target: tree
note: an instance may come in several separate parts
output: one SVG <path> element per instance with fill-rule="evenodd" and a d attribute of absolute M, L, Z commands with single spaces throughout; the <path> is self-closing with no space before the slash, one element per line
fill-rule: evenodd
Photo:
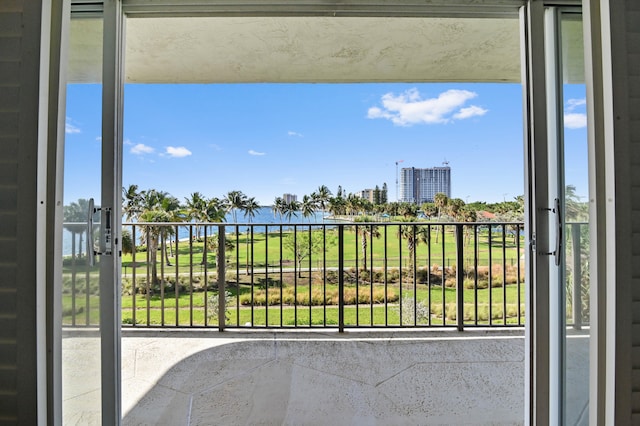
<path fill-rule="evenodd" d="M 234 190 L 227 193 L 226 197 L 227 207 L 228 211 L 231 212 L 234 223 L 237 223 L 237 211 L 239 210 L 243 211 L 247 198 L 241 191 Z"/>
<path fill-rule="evenodd" d="M 199 192 L 190 193 L 190 197 L 185 198 L 186 205 L 185 210 L 185 215 L 187 220 L 191 221 L 202 222 L 206 222 L 205 216 L 206 212 L 206 200 L 204 196 Z M 200 239 L 200 225 L 196 225 L 196 238 Z"/>
<path fill-rule="evenodd" d="M 313 215 L 314 215 L 316 208 L 317 204 L 316 203 L 312 197 L 307 195 L 304 195 L 300 206 L 303 217 L 307 218 Z"/>
<path fill-rule="evenodd" d="M 284 202 L 283 205 L 283 212 L 289 223 L 291 222 L 292 215 L 297 217 L 297 212 L 300 211 L 300 203 L 294 200 L 292 200 L 292 201 L 288 203 Z"/>
<path fill-rule="evenodd" d="M 388 190 L 386 181 L 383 185 L 381 193 L 381 201 L 380 199 L 381 204 L 385 204 L 388 203 Z"/>
<path fill-rule="evenodd" d="M 332 194 L 328 187 L 322 184 L 313 194 L 312 192 L 312 197 L 316 204 L 318 208 L 320 208 L 323 214 L 323 220 L 324 222 L 325 211 L 329 204 L 330 199 Z"/>
<path fill-rule="evenodd" d="M 284 205 L 285 203 L 282 197 L 276 197 L 273 204 L 272 209 L 274 216 L 274 220 L 277 214 L 278 215 L 279 215 L 281 220 L 282 220 L 282 216 L 284 212 Z"/>
<path fill-rule="evenodd" d="M 442 193 L 436 193 L 434 197 L 434 202 L 438 210 L 438 220 L 440 220 L 442 212 L 447 205 L 448 201 L 448 198 L 446 194 Z"/>
<path fill-rule="evenodd" d="M 368 239 L 374 238 L 378 239 L 381 235 L 377 225 L 372 224 L 362 225 L 355 224 L 356 234 L 360 236 L 363 264 L 364 270 L 367 271 L 367 251 Z M 367 216 L 363 216 L 356 218 L 355 222 L 371 222 L 371 218 Z"/>
<path fill-rule="evenodd" d="M 260 206 L 255 199 L 255 196 L 247 199 L 244 205 L 244 215 L 248 218 L 248 222 L 251 224 L 252 220 L 256 215 L 260 207 Z M 249 274 L 249 236 L 250 234 L 252 239 L 252 234 L 248 230 L 246 241 L 246 254 L 247 252 L 246 261 L 246 273 Z M 251 247 L 253 247 L 253 241 L 251 241 Z"/>
<path fill-rule="evenodd" d="M 203 209 L 201 213 L 201 220 L 204 222 L 226 222 L 226 214 L 227 207 L 225 203 L 221 200 L 215 197 L 204 200 L 204 204 Z M 211 237 L 207 238 L 206 247 L 209 247 L 209 243 L 213 240 L 217 240 L 211 232 Z M 206 261 L 206 250 L 203 250 L 203 254 L 201 264 L 204 265 Z"/>
<path fill-rule="evenodd" d="M 424 215 L 429 218 L 437 214 L 438 210 L 438 209 L 434 203 L 433 203 L 426 202 L 421 205 L 421 209 Z"/>
<path fill-rule="evenodd" d="M 179 219 L 181 214 L 180 204 L 177 199 L 166 192 L 153 189 L 141 192 L 141 212 L 138 217 L 141 222 L 170 222 Z M 142 227 L 141 238 L 143 242 L 147 241 L 147 255 L 151 266 L 153 283 L 156 284 L 160 281 L 157 276 L 157 252 L 161 241 L 162 255 L 166 254 L 166 235 L 173 230 L 165 225 L 147 225 Z"/>
<path fill-rule="evenodd" d="M 374 190 L 373 193 L 373 202 L 376 206 L 377 205 L 381 204 L 381 193 L 380 189 L 378 185 L 376 185 Z"/>
<path fill-rule="evenodd" d="M 426 227 L 414 224 L 403 224 L 398 226 L 398 237 L 407 241 L 407 247 L 409 254 L 410 269 L 413 271 L 413 265 L 414 255 L 417 245 L 422 242 L 428 243 L 430 237 L 428 228 Z"/>
<path fill-rule="evenodd" d="M 139 193 L 138 189 L 138 185 L 133 184 L 126 188 L 123 187 L 122 191 L 123 203 L 123 214 L 129 221 L 137 219 L 138 215 L 142 212 L 142 204 L 144 191 Z"/>
<path fill-rule="evenodd" d="M 87 230 L 89 210 L 89 200 L 81 198 L 76 201 L 63 207 L 63 227 L 72 234 L 72 239 L 74 242 L 78 234 L 78 251 L 77 253 L 78 257 L 82 255 L 83 243 L 84 242 L 83 237 Z M 76 257 L 76 253 L 72 253 L 72 256 Z"/>
<path fill-rule="evenodd" d="M 302 277 L 301 272 L 301 266 L 304 259 L 309 258 L 313 254 L 317 254 L 323 251 L 325 247 L 328 248 L 336 244 L 337 237 L 332 233 L 326 233 L 324 237 L 322 231 L 313 231 L 310 229 L 303 231 L 297 231 L 289 233 L 283 241 L 284 248 L 293 253 L 298 269 L 298 277 Z"/>
<path fill-rule="evenodd" d="M 442 212 L 446 207 L 448 203 L 448 198 L 446 194 L 442 193 L 436 193 L 434 197 L 434 202 L 438 210 L 438 221 L 440 221 Z M 436 243 L 438 240 L 440 227 L 439 226 L 436 230 Z"/>
<path fill-rule="evenodd" d="M 157 259 L 158 243 L 163 226 L 147 225 L 142 228 L 142 233 L 141 237 L 147 242 L 147 249 L 148 263 L 151 268 L 151 278 L 153 284 L 158 284 L 160 281 L 157 274 Z M 169 213 L 160 209 L 154 208 L 143 211 L 143 212 L 140 216 L 140 221 L 152 223 L 156 222 L 160 223 L 169 221 L 170 217 Z"/>

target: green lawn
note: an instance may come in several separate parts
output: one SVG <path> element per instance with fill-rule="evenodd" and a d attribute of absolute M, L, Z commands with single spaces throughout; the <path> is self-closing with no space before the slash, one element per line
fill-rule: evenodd
<path fill-rule="evenodd" d="M 226 238 L 233 243 L 234 249 L 226 253 L 227 267 L 232 270 L 238 269 L 243 272 L 250 263 L 255 269 L 266 268 L 268 259 L 268 267 L 279 267 L 281 259 L 284 267 L 294 268 L 295 258 L 291 248 L 287 248 L 286 241 L 290 232 L 274 232 L 275 228 L 270 226 L 268 235 L 256 229 L 253 235 L 228 233 Z M 397 238 L 398 226 L 390 225 L 380 230 L 381 234 L 379 238 L 367 239 L 367 266 L 383 267 L 385 257 L 387 260 L 387 267 L 398 267 L 401 259 L 403 267 L 410 265 L 410 256 L 406 240 Z M 171 266 L 162 266 L 166 275 L 175 274 L 177 264 L 180 273 L 188 273 L 190 264 L 195 272 L 215 269 L 215 252 L 210 250 L 204 255 L 204 243 L 197 242 L 180 241 L 167 250 L 170 254 Z M 453 266 L 456 260 L 456 241 L 453 227 L 449 226 L 444 234 L 437 235 L 433 230 L 431 244 L 419 243 L 415 253 L 417 267 L 426 265 Z M 502 234 L 493 233 L 491 240 L 491 250 L 489 250 L 489 235 L 486 230 L 478 233 L 477 251 L 479 265 L 488 265 L 490 252 L 492 263 L 502 263 L 503 257 L 508 265 L 516 265 L 521 256 L 518 252 L 517 245 L 512 236 L 505 236 L 504 247 Z M 351 228 L 346 228 L 344 235 L 344 267 L 356 267 L 356 258 L 360 267 L 363 265 L 361 239 Z M 329 244 L 323 256 L 322 250 L 303 260 L 302 267 L 338 267 L 338 246 Z M 136 273 L 146 272 L 147 252 L 137 252 L 134 258 L 130 253 L 122 256 L 123 273 L 131 274 L 135 265 Z M 465 267 L 472 267 L 474 259 L 476 242 L 471 232 L 463 250 Z M 326 230 L 329 236 L 334 235 L 336 230 Z M 522 252 L 524 238 L 520 238 L 520 251 Z M 206 263 L 201 265 L 204 256 Z M 309 233 L 300 229 L 300 233 Z M 234 229 L 228 226 L 227 231 Z M 157 268 L 161 268 L 159 260 Z"/>
<path fill-rule="evenodd" d="M 135 311 L 135 323 L 142 325 L 176 325 L 176 314 L 178 318 L 178 324 L 184 326 L 190 325 L 205 326 L 205 316 L 209 316 L 206 325 L 217 326 L 217 319 L 205 313 L 206 308 L 204 291 L 178 293 L 167 292 L 164 298 L 157 294 L 149 297 L 139 294 L 122 297 L 122 323 L 132 324 Z M 292 326 L 299 325 L 338 325 L 338 307 L 334 304 L 310 306 L 306 304 L 269 306 L 244 304 L 251 297 L 251 287 L 241 285 L 239 290 L 232 288 L 229 304 L 227 324 L 231 326 L 243 326 L 247 323 L 264 327 L 267 323 L 271 326 Z M 464 290 L 465 323 L 472 324 L 477 320 L 479 324 L 488 324 L 490 306 L 494 325 L 503 325 L 503 294 L 506 299 L 506 324 L 518 324 L 518 285 L 506 285 L 506 295 L 501 288 L 470 290 Z M 399 286 L 387 286 L 388 303 L 372 303 L 361 295 L 373 292 L 384 292 L 384 286 L 377 285 L 372 288 L 365 286 L 358 286 L 363 303 L 346 305 L 344 311 L 345 326 L 366 325 L 400 325 L 400 320 L 398 297 L 400 293 Z M 433 286 L 430 291 L 426 285 L 416 285 L 415 289 L 411 286 L 404 286 L 402 290 L 402 300 L 409 300 L 409 305 L 413 304 L 413 296 L 417 294 L 417 300 L 429 307 L 431 325 L 442 325 L 444 315 L 445 324 L 455 324 L 456 312 L 456 289 Z M 84 324 L 87 317 L 87 297 L 80 293 L 75 300 L 76 323 Z M 72 296 L 66 293 L 63 297 L 64 313 L 64 324 L 72 324 Z M 89 311 L 90 324 L 98 324 L 98 297 L 89 296 Z M 308 300 L 309 287 L 300 285 L 295 292 L 299 300 Z M 524 287 L 520 285 L 520 312 L 523 324 L 524 308 Z M 269 298 L 280 296 L 280 288 L 269 288 Z M 324 294 L 325 288 L 311 287 L 312 292 Z M 328 294 L 338 290 L 333 286 L 325 286 Z M 355 286 L 345 286 L 345 292 L 355 292 Z M 417 325 L 428 325 L 430 317 L 426 317 Z M 205 296 L 212 297 L 216 292 L 207 291 Z M 259 290 L 254 289 L 253 295 L 256 300 Z M 406 320 L 413 324 L 413 314 Z M 475 310 L 476 303 L 478 312 L 476 319 Z M 284 288 L 283 293 L 292 289 Z"/>

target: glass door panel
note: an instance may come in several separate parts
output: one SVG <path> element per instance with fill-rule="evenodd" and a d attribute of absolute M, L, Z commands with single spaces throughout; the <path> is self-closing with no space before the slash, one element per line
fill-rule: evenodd
<path fill-rule="evenodd" d="M 564 352 L 564 420 L 567 425 L 588 425 L 589 381 L 589 211 L 588 202 L 589 198 L 586 117 L 586 89 L 584 77 L 582 14 L 570 12 L 560 12 L 560 24 L 562 75 L 562 100 L 563 110 L 562 142 L 562 157 L 563 205 L 561 219 L 563 223 L 564 251 L 562 259 L 563 299 L 564 314 L 562 323 Z"/>
<path fill-rule="evenodd" d="M 102 122 L 102 88 L 101 79 L 103 23 L 101 18 L 84 19 L 71 19 L 69 34 L 70 45 L 67 68 L 65 141 L 64 158 L 64 184 L 62 310 L 62 413 L 64 424 L 100 424 L 102 416 L 101 344 L 100 331 L 100 259 L 93 256 L 100 238 L 100 215 L 97 211 L 101 202 Z"/>
<path fill-rule="evenodd" d="M 589 245 L 589 195 L 586 120 L 586 91 L 584 79 L 584 66 L 582 30 L 582 17 L 579 9 L 546 8 L 545 10 L 546 81 L 547 89 L 548 205 L 540 208 L 549 212 L 548 238 L 549 244 L 548 256 L 549 284 L 549 351 L 549 403 L 551 424 L 588 425 L 589 381 L 589 279 L 588 271 Z"/>

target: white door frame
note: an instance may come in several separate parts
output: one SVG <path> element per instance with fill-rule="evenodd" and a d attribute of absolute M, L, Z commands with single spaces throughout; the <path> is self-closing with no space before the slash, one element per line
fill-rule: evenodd
<path fill-rule="evenodd" d="M 547 124 L 545 83 L 544 2 L 540 0 L 517 1 L 509 2 L 494 0 L 485 3 L 501 5 L 503 9 L 493 8 L 494 12 L 503 13 L 504 9 L 526 3 L 521 9 L 522 33 L 523 76 L 525 117 L 525 199 L 527 236 L 531 250 L 525 252 L 528 266 L 525 363 L 526 363 L 525 417 L 526 424 L 543 424 L 549 420 L 550 352 L 549 287 L 538 283 L 550 273 L 548 263 L 531 254 L 541 251 L 552 251 L 549 239 L 550 215 L 535 207 L 548 204 L 548 178 L 533 165 L 548 162 L 547 144 L 533 142 L 546 138 Z M 154 6 L 143 0 L 104 0 L 103 90 L 103 172 L 109 177 L 103 181 L 101 206 L 112 206 L 113 230 L 120 230 L 122 151 L 123 24 L 125 12 L 141 16 L 148 12 L 144 6 L 160 8 L 166 16 L 180 9 L 180 2 L 158 1 Z M 101 324 L 111 324 L 103 333 L 103 347 L 112 345 L 103 356 L 102 376 L 108 387 L 103 397 L 103 423 L 118 424 L 121 418 L 120 385 L 119 247 L 120 239 L 116 235 L 112 243 L 113 261 L 102 262 L 101 277 Z M 605 283 L 592 287 L 592 385 L 591 421 L 602 417 L 605 392 L 601 384 L 606 376 L 600 360 L 605 354 L 604 313 L 598 311 L 597 295 L 602 297 Z M 604 173 L 597 170 L 595 156 L 590 154 L 590 186 L 597 202 L 592 204 L 591 216 L 596 218 L 592 225 L 591 276 L 602 275 L 604 257 L 598 261 L 598 253 L 603 252 L 605 221 L 603 211 L 605 191 L 596 191 L 605 181 Z M 471 16 L 477 11 L 482 11 L 482 4 L 451 0 L 443 0 L 427 13 L 418 9 L 422 2 L 411 4 L 401 11 L 395 11 L 388 2 L 380 2 L 380 10 L 396 16 Z M 593 75 L 595 56 L 603 53 L 591 44 L 601 34 L 592 34 L 587 24 L 585 34 L 585 45 L 589 54 L 586 59 L 589 112 L 589 154 L 605 148 L 597 148 L 593 138 L 600 127 L 594 128 L 594 98 L 602 102 L 602 97 L 594 96 L 594 88 L 603 76 Z M 297 2 L 286 2 L 295 15 L 323 15 L 337 6 L 324 3 L 301 5 Z M 195 2 L 189 14 L 199 14 L 198 10 L 223 16 L 233 14 L 227 3 L 223 4 L 212 0 Z M 255 16 L 269 12 L 269 5 L 239 1 L 236 7 L 240 12 Z M 585 20 L 599 20 L 601 16 L 585 10 Z M 356 16 L 358 11 L 351 7 L 345 14 Z M 611 181 L 612 165 L 607 182 Z M 590 4 L 597 0 L 585 0 Z M 101 223 L 107 223 L 103 215 Z"/>
<path fill-rule="evenodd" d="M 100 264 L 100 315 L 102 390 L 102 424 L 107 425 L 119 425 L 122 417 L 121 399 L 121 239 L 122 174 L 123 63 L 123 20 L 122 5 L 120 0 L 105 0 L 103 15 L 102 129 L 102 151 L 101 222 L 102 226 L 100 248 L 102 253 Z M 104 229 L 105 226 L 111 226 L 111 231 Z"/>

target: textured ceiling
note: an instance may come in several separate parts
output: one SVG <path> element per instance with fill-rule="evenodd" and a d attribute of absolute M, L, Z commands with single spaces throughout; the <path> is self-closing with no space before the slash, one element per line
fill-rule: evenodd
<path fill-rule="evenodd" d="M 465 18 L 261 17 L 213 17 L 181 18 L 134 18 L 126 20 L 125 77 L 131 83 L 320 82 L 451 81 L 494 82 L 499 81 L 520 82 L 520 53 L 518 19 Z M 100 21 L 80 19 L 72 21 L 69 70 L 70 82 L 98 81 L 100 74 Z"/>

